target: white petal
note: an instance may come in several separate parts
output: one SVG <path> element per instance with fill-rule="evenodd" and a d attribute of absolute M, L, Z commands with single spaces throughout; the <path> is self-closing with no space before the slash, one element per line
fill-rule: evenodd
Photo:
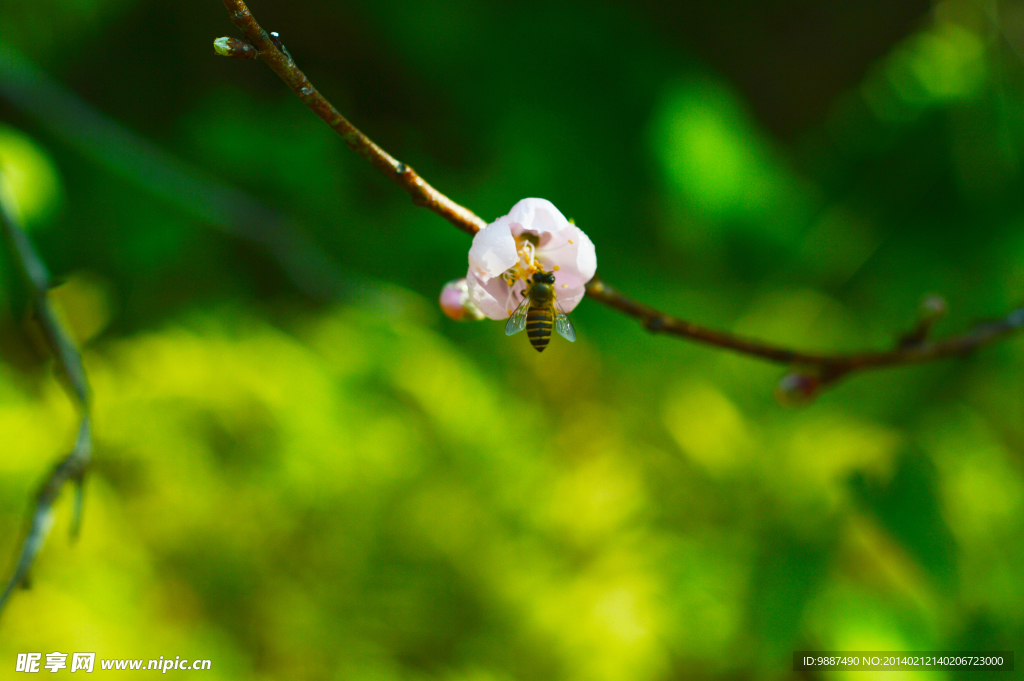
<path fill-rule="evenodd" d="M 590 239 L 576 226 L 570 224 L 569 228 L 551 236 L 547 243 L 537 248 L 537 257 L 547 271 L 563 271 L 572 274 L 585 283 L 592 278 L 596 270 L 596 255 L 594 246 Z"/>
<path fill-rule="evenodd" d="M 511 222 L 519 223 L 523 229 L 539 234 L 558 232 L 571 225 L 559 210 L 549 200 L 537 198 L 528 198 L 521 200 L 515 204 L 507 216 Z"/>
<path fill-rule="evenodd" d="M 515 240 L 512 235 L 508 216 L 504 216 L 478 232 L 474 237 L 469 253 L 469 260 L 470 272 L 475 272 L 483 282 L 499 275 L 515 264 L 518 260 Z"/>
<path fill-rule="evenodd" d="M 577 306 L 584 296 L 585 292 L 584 282 L 574 273 L 562 270 L 555 272 L 555 282 L 556 300 L 561 307 L 566 313 L 570 312 Z"/>
<path fill-rule="evenodd" d="M 470 270 L 467 276 L 467 282 L 471 301 L 487 318 L 499 320 L 505 319 L 510 315 L 509 306 L 514 310 L 514 302 L 520 298 L 514 292 L 518 289 L 522 289 L 525 285 L 520 282 L 511 290 L 501 277 L 493 278 L 484 283 Z"/>
<path fill-rule="evenodd" d="M 581 230 L 577 230 L 578 246 L 576 260 L 576 268 L 582 281 L 585 283 L 590 281 L 596 272 L 597 264 L 595 247 L 593 243 L 585 233 Z"/>

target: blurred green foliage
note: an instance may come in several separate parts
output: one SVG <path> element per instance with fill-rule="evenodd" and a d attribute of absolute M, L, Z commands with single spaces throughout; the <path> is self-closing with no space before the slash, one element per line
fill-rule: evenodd
<path fill-rule="evenodd" d="M 95 458 L 80 541 L 65 542 L 70 498 L 34 570 L 32 590 L 17 593 L 0 619 L 0 665 L 13 664 L 17 652 L 94 651 L 100 658 L 208 657 L 211 679 L 567 679 L 784 678 L 796 649 L 848 650 L 1011 649 L 1024 639 L 1024 344 L 1017 338 L 963 360 L 856 376 L 800 411 L 782 409 L 771 396 L 781 368 L 644 332 L 634 321 L 585 301 L 573 315 L 581 340 L 571 347 L 557 338 L 542 356 L 492 322 L 456 326 L 433 303 L 444 282 L 465 273 L 468 240 L 378 176 L 302 106 L 263 65 L 213 57 L 212 39 L 235 34 L 220 2 L 0 1 L 0 50 L 17 49 L 103 113 L 182 160 L 197 184 L 159 184 L 170 174 L 131 171 L 131 147 L 112 136 L 83 140 L 93 122 L 81 111 L 65 111 L 82 125 L 55 126 L 0 93 L 0 158 L 37 244 L 60 284 L 52 293 L 82 344 L 95 395 Z M 938 332 L 951 334 L 1020 305 L 1024 286 L 1024 7 L 1019 0 L 861 3 L 739 0 L 682 4 L 324 2 L 253 4 L 322 91 L 370 136 L 453 198 L 492 220 L 526 195 L 549 198 L 595 240 L 602 277 L 643 301 L 696 321 L 808 349 L 887 348 L 910 324 L 922 294 L 939 291 L 952 307 Z M 6 253 L 0 264 L 0 554 L 14 558 L 33 491 L 75 436 L 75 414 L 23 323 L 24 303 Z M 215 177 L 294 221 L 337 264 L 343 294 L 329 302 L 303 296 L 269 250 L 230 233 L 224 195 L 182 190 Z M 256 214 L 242 228 L 266 229 Z"/>

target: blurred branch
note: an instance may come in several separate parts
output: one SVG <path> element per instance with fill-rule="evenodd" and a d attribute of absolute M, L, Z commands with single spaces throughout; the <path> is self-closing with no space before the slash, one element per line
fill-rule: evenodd
<path fill-rule="evenodd" d="M 310 239 L 300 227 L 238 189 L 174 156 L 97 110 L 55 81 L 0 39 L 0 95 L 42 122 L 50 132 L 95 162 L 143 190 L 228 235 L 257 244 L 274 260 L 297 288 L 315 299 L 336 299 L 350 289 L 365 288 L 366 282 L 355 283 L 342 275 L 340 266 Z"/>
<path fill-rule="evenodd" d="M 649 331 L 670 334 L 792 367 L 779 384 L 780 399 L 796 402 L 811 397 L 821 389 L 856 371 L 927 362 L 950 357 L 961 357 L 1024 326 L 1024 307 L 1015 309 L 1000 320 L 980 325 L 963 335 L 938 341 L 928 341 L 927 336 L 937 315 L 934 309 L 925 309 L 914 329 L 900 338 L 894 350 L 833 354 L 823 354 L 799 351 L 705 327 L 677 318 L 628 298 L 595 276 L 587 286 L 587 296 L 639 320 Z M 223 0 L 233 22 L 270 67 L 314 113 L 340 134 L 350 147 L 407 191 L 415 204 L 427 207 L 467 233 L 473 235 L 487 224 L 466 208 L 454 202 L 429 185 L 408 166 L 394 159 L 342 116 L 315 88 L 280 43 L 275 34 L 268 34 L 257 22 L 243 0 Z"/>
<path fill-rule="evenodd" d="M 90 392 L 78 348 L 61 323 L 47 297 L 50 281 L 49 273 L 22 228 L 17 217 L 12 193 L 8 190 L 5 179 L 0 170 L 0 219 L 2 223 L 4 239 L 28 291 L 32 314 L 56 360 L 56 367 L 71 398 L 79 406 L 83 413 L 76 442 L 70 453 L 60 461 L 38 492 L 35 507 L 16 567 L 0 598 L 0 612 L 15 587 L 26 584 L 29 571 L 45 540 L 53 523 L 53 506 L 66 482 L 75 482 L 76 490 L 71 533 L 75 537 L 80 523 L 84 475 L 90 461 L 92 450 L 91 425 L 89 416 Z"/>
<path fill-rule="evenodd" d="M 39 119 L 52 133 L 94 161 L 160 199 L 228 235 L 255 243 L 273 258 L 299 289 L 317 300 L 380 295 L 381 285 L 364 277 L 356 280 L 341 273 L 341 267 L 296 225 L 238 189 L 178 159 L 87 104 L 0 40 L 0 96 Z M 10 196 L 3 194 L 3 180 L 0 176 L 0 199 L 4 240 L 29 291 L 33 313 L 47 345 L 57 359 L 56 371 L 84 413 L 73 450 L 59 462 L 36 495 L 35 508 L 14 570 L 0 597 L 0 613 L 14 589 L 27 583 L 29 571 L 53 524 L 53 506 L 65 482 L 76 482 L 71 534 L 76 535 L 80 523 L 84 474 L 92 455 L 92 442 L 88 384 L 77 347 L 62 326 L 45 294 L 51 286 L 49 272 L 20 226 Z"/>

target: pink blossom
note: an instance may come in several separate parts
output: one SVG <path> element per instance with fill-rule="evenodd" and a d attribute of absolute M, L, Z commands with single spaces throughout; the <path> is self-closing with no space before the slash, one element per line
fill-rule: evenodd
<path fill-rule="evenodd" d="M 474 305 L 470 299 L 467 280 L 463 278 L 448 282 L 443 288 L 439 298 L 439 304 L 445 314 L 452 319 L 458 321 L 479 320 L 485 317 L 483 313 Z"/>
<path fill-rule="evenodd" d="M 596 255 L 593 243 L 575 224 L 570 223 L 552 203 L 544 199 L 528 198 L 518 202 L 507 215 L 497 219 L 475 235 L 469 254 L 469 270 L 466 278 L 471 302 L 490 319 L 506 319 L 517 308 L 531 275 L 538 271 L 552 272 L 555 277 L 556 301 L 565 312 L 571 312 L 584 296 L 586 283 L 594 276 L 596 269 Z"/>

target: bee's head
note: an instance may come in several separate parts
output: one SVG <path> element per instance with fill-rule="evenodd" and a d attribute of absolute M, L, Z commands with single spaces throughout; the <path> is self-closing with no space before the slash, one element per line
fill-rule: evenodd
<path fill-rule="evenodd" d="M 539 271 L 534 273 L 532 279 L 533 283 L 554 284 L 555 282 L 555 278 L 553 272 L 547 272 Z"/>

